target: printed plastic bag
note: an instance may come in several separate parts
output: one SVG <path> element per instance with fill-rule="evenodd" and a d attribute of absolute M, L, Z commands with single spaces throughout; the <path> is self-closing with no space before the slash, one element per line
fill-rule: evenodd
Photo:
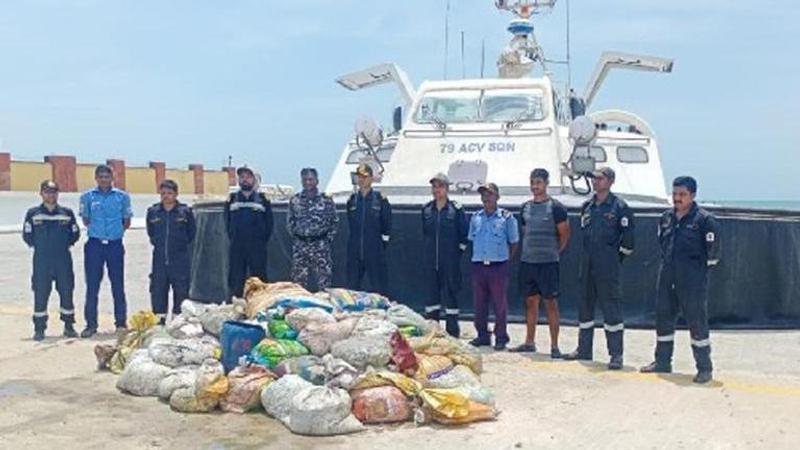
<path fill-rule="evenodd" d="M 265 368 L 256 365 L 238 367 L 228 374 L 229 389 L 226 395 L 220 402 L 221 409 L 226 412 L 243 413 L 259 408 L 261 405 L 260 398 L 262 389 L 275 379 L 275 375 Z"/>
<path fill-rule="evenodd" d="M 385 297 L 379 294 L 335 288 L 325 290 L 330 296 L 331 303 L 338 309 L 346 311 L 362 311 L 370 309 L 385 309 L 389 308 L 390 304 L 389 300 Z"/>
<path fill-rule="evenodd" d="M 473 386 L 480 386 L 480 380 L 467 366 L 461 365 L 456 365 L 449 371 L 440 376 L 429 379 L 426 383 L 428 387 L 444 389 L 450 389 Z"/>
<path fill-rule="evenodd" d="M 344 434 L 363 431 L 364 427 L 351 413 L 351 399 L 347 392 L 341 389 L 322 386 L 314 386 L 303 389 L 292 398 L 291 408 L 287 425 L 291 431 L 298 434 L 322 436 Z"/>
<path fill-rule="evenodd" d="M 280 420 L 285 424 L 288 420 L 291 409 L 291 403 L 294 396 L 303 389 L 313 386 L 312 384 L 298 376 L 290 374 L 282 377 L 266 386 L 262 391 L 261 396 L 261 402 L 267 414 L 272 417 Z"/>
<path fill-rule="evenodd" d="M 351 336 L 350 338 L 334 343 L 331 348 L 331 354 L 335 357 L 340 358 L 347 362 L 356 368 L 362 370 L 368 366 L 379 367 L 384 367 L 390 361 L 391 355 L 391 348 L 387 340 L 379 336 Z"/>
<path fill-rule="evenodd" d="M 330 348 L 334 343 L 348 338 L 351 334 L 358 320 L 357 318 L 347 318 L 340 321 L 331 323 L 323 322 L 313 322 L 306 325 L 299 334 L 298 340 L 306 346 L 313 355 L 322 356 L 330 352 Z"/>
<path fill-rule="evenodd" d="M 257 344 L 263 340 L 266 334 L 261 326 L 235 321 L 228 321 L 223 324 L 221 335 L 221 351 L 222 355 L 221 359 L 226 372 L 233 370 L 239 363 L 239 359 L 243 356 L 248 355 Z"/>
<path fill-rule="evenodd" d="M 411 414 L 411 409 L 408 401 L 404 393 L 394 386 L 381 386 L 352 392 L 352 412 L 359 421 L 366 424 L 383 423 L 403 422 L 409 419 Z"/>
<path fill-rule="evenodd" d="M 285 359 L 305 355 L 309 353 L 307 348 L 297 341 L 291 340 L 277 340 L 268 338 L 263 340 L 252 349 L 251 354 L 255 362 L 273 368 Z"/>
<path fill-rule="evenodd" d="M 312 297 L 311 293 L 297 284 L 289 282 L 265 283 L 256 277 L 251 277 L 246 281 L 244 289 L 244 297 L 246 301 L 246 316 L 250 319 L 254 319 L 258 312 L 272 308 L 277 301 L 283 298 L 294 297 L 299 298 Z"/>
<path fill-rule="evenodd" d="M 297 340 L 298 332 L 289 325 L 286 320 L 278 319 L 274 319 L 268 322 L 268 329 L 270 336 L 276 339 L 282 339 Z"/>
<path fill-rule="evenodd" d="M 453 363 L 448 357 L 440 355 L 421 355 L 418 359 L 418 369 L 415 375 L 415 378 L 427 387 L 427 384 L 429 380 L 439 377 L 449 372 L 453 367 Z"/>

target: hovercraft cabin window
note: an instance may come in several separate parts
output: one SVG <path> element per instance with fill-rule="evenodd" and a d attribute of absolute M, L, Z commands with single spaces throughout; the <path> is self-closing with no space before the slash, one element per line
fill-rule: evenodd
<path fill-rule="evenodd" d="M 649 162 L 649 156 L 646 149 L 644 147 L 636 146 L 621 146 L 617 148 L 617 158 L 620 163 L 635 163 L 644 164 Z"/>
<path fill-rule="evenodd" d="M 346 164 L 350 164 L 354 165 L 360 163 L 362 158 L 369 156 L 365 150 L 357 149 L 350 152 L 346 160 Z M 376 153 L 379 161 L 383 163 L 389 162 L 394 151 L 394 147 L 380 148 Z"/>

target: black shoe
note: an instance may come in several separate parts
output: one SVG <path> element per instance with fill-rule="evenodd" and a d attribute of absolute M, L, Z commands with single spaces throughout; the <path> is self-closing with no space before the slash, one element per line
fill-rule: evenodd
<path fill-rule="evenodd" d="M 517 346 L 513 347 L 509 349 L 509 352 L 520 353 L 535 353 L 537 349 L 536 348 L 535 344 L 530 344 L 524 343 Z"/>
<path fill-rule="evenodd" d="M 623 367 L 623 360 L 622 356 L 612 356 L 608 364 L 608 370 L 621 370 Z"/>
<path fill-rule="evenodd" d="M 459 324 L 457 320 L 447 320 L 446 323 L 446 330 L 447 334 L 455 338 L 459 338 L 460 336 L 460 328 Z"/>
<path fill-rule="evenodd" d="M 577 350 L 570 353 L 562 355 L 562 359 L 571 361 L 573 360 L 592 361 L 593 357 L 581 354 L 578 350 Z"/>
<path fill-rule="evenodd" d="M 33 340 L 39 342 L 44 340 L 45 338 L 45 334 L 44 330 L 36 330 L 33 337 Z"/>
<path fill-rule="evenodd" d="M 561 359 L 563 358 L 563 354 L 561 353 L 559 348 L 555 347 L 556 348 L 551 348 L 551 353 L 550 355 L 551 359 Z"/>
<path fill-rule="evenodd" d="M 671 373 L 672 371 L 671 365 L 664 365 L 653 362 L 648 365 L 641 367 L 639 370 L 640 373 Z"/>
<path fill-rule="evenodd" d="M 694 383 L 703 384 L 710 382 L 713 378 L 712 373 L 711 371 L 699 371 L 693 380 Z"/>
<path fill-rule="evenodd" d="M 491 342 L 487 340 L 480 340 L 479 338 L 475 338 L 471 340 L 470 339 L 469 344 L 475 347 L 491 346 Z"/>
<path fill-rule="evenodd" d="M 504 342 L 496 342 L 494 346 L 494 350 L 497 351 L 505 351 L 506 349 L 507 344 Z"/>
<path fill-rule="evenodd" d="M 65 324 L 64 327 L 63 336 L 67 338 L 77 338 L 78 334 L 75 330 L 72 324 Z"/>
<path fill-rule="evenodd" d="M 98 329 L 94 328 L 87 327 L 80 333 L 80 337 L 83 338 L 90 338 L 96 334 Z"/>

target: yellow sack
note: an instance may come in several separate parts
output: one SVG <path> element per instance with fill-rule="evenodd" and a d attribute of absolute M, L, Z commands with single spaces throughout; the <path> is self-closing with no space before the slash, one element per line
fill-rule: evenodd
<path fill-rule="evenodd" d="M 402 374 L 388 371 L 376 371 L 372 370 L 367 372 L 359 378 L 351 389 L 351 391 L 384 386 L 393 386 L 399 388 L 406 396 L 416 396 L 422 389 L 422 385 L 415 380 Z"/>
<path fill-rule="evenodd" d="M 450 371 L 454 366 L 452 361 L 446 356 L 440 355 L 418 355 L 418 369 L 415 375 L 415 379 L 423 384 L 427 383 L 429 379 L 438 377 Z"/>
<path fill-rule="evenodd" d="M 141 333 L 148 330 L 159 323 L 159 318 L 151 311 L 139 311 L 130 318 L 128 325 L 130 330 L 137 331 Z"/>
<path fill-rule="evenodd" d="M 419 395 L 423 402 L 432 412 L 434 417 L 441 416 L 448 418 L 461 418 L 469 416 L 470 411 L 470 402 L 469 398 L 457 390 L 449 389 L 422 389 Z"/>
<path fill-rule="evenodd" d="M 244 289 L 244 295 L 246 302 L 245 312 L 248 319 L 254 319 L 259 312 L 267 310 L 280 299 L 289 297 L 302 298 L 308 298 L 314 295 L 298 284 L 289 282 L 265 283 L 256 277 L 251 277 L 246 281 Z"/>
<path fill-rule="evenodd" d="M 409 343 L 417 354 L 430 355 L 441 355 L 446 356 L 451 359 L 454 363 L 464 365 L 470 368 L 474 373 L 478 374 L 482 373 L 482 358 L 480 353 L 468 347 L 463 342 L 451 337 L 440 330 L 435 330 L 430 333 L 421 337 L 413 337 L 409 339 Z"/>
<path fill-rule="evenodd" d="M 432 418 L 435 422 L 446 425 L 459 425 L 478 421 L 493 420 L 497 417 L 497 412 L 493 407 L 470 401 L 468 407 L 469 413 L 465 416 L 452 418 L 432 412 Z"/>
<path fill-rule="evenodd" d="M 197 392 L 197 400 L 201 403 L 210 403 L 217 404 L 228 392 L 230 387 L 228 378 L 224 376 L 220 376 L 217 380 L 203 388 L 200 392 Z"/>

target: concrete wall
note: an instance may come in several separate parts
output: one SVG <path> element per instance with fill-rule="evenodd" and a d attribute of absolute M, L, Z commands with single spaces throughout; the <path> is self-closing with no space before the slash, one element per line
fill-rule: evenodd
<path fill-rule="evenodd" d="M 229 189 L 229 178 L 227 172 L 209 171 L 204 171 L 205 183 L 205 194 L 212 196 L 227 196 Z"/>
<path fill-rule="evenodd" d="M 94 179 L 94 172 L 96 165 L 92 164 L 78 164 L 76 168 L 76 172 L 77 186 L 78 192 L 82 192 L 90 189 L 96 186 L 96 183 Z"/>
<path fill-rule="evenodd" d="M 194 174 L 192 171 L 184 170 L 177 170 L 168 168 L 165 175 L 167 179 L 171 179 L 177 183 L 179 187 L 179 192 L 183 194 L 194 194 Z"/>
<path fill-rule="evenodd" d="M 157 193 L 157 188 L 155 180 L 155 172 L 152 168 L 130 167 L 126 167 L 126 190 L 133 193 Z"/>
<path fill-rule="evenodd" d="M 229 186 L 236 181 L 232 175 L 233 169 L 225 167 L 218 171 L 204 170 L 203 164 L 191 164 L 185 169 L 167 169 L 164 162 L 150 162 L 148 167 L 128 167 L 123 159 L 109 159 L 104 162 L 114 169 L 116 187 L 135 194 L 157 194 L 159 182 L 166 178 L 177 181 L 181 193 L 209 196 L 227 196 Z M 59 184 L 62 192 L 82 192 L 95 187 L 94 172 L 97 164 L 77 163 L 74 156 L 66 155 L 51 155 L 44 158 L 44 162 L 22 161 L 14 161 L 10 153 L 0 151 L 0 191 L 31 191 L 38 192 L 40 183 L 45 180 L 54 180 Z"/>
<path fill-rule="evenodd" d="M 10 174 L 11 178 L 10 187 L 12 191 L 33 191 L 38 192 L 40 188 L 40 183 L 45 180 L 52 178 L 52 168 L 50 164 L 45 163 L 10 161 Z"/>

